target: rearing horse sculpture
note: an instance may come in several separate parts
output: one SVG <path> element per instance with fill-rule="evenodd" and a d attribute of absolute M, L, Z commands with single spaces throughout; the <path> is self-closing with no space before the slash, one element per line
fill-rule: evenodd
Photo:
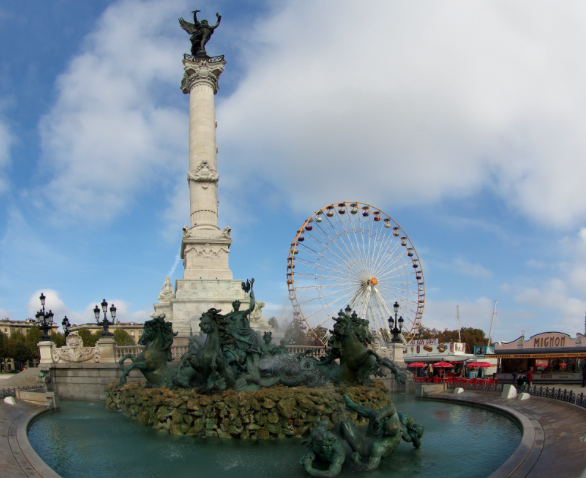
<path fill-rule="evenodd" d="M 204 346 L 195 350 L 191 350 L 184 354 L 181 358 L 174 381 L 177 385 L 189 388 L 192 377 L 199 375 L 209 390 L 215 386 L 221 389 L 229 388 L 234 390 L 236 382 L 232 368 L 228 365 L 227 360 L 224 356 L 221 347 L 222 340 L 226 340 L 227 335 L 224 316 L 220 315 L 218 309 L 212 308 L 203 314 L 200 323 L 200 327 L 206 338 Z"/>
<path fill-rule="evenodd" d="M 369 384 L 370 376 L 375 374 L 382 375 L 381 367 L 386 367 L 394 373 L 396 381 L 400 383 L 405 383 L 405 379 L 396 365 L 390 359 L 380 357 L 374 350 L 367 348 L 366 344 L 371 343 L 373 339 L 369 329 L 369 321 L 358 318 L 355 312 L 349 316 L 349 307 L 344 314 L 341 310 L 338 315 L 332 336 L 327 343 L 332 349 L 333 355 L 340 358 L 340 366 L 331 376 L 337 384 Z"/>
<path fill-rule="evenodd" d="M 145 345 L 144 350 L 135 357 L 133 354 L 127 354 L 119 360 L 119 364 L 123 372 L 118 384 L 119 386 L 125 384 L 128 373 L 134 368 L 138 368 L 147 380 L 147 386 L 154 387 L 161 387 L 163 386 L 172 387 L 172 381 L 171 374 L 167 366 L 167 362 L 172 361 L 171 346 L 173 342 L 173 337 L 178 334 L 172 330 L 172 323 L 164 321 L 165 313 L 155 317 L 151 320 L 145 322 L 144 330 L 138 342 L 139 345 Z M 125 369 L 123 364 L 126 359 L 131 359 L 132 364 Z"/>

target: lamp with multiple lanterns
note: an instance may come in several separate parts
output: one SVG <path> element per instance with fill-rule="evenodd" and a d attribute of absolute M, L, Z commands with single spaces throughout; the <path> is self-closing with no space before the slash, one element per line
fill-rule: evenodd
<path fill-rule="evenodd" d="M 42 340 L 46 341 L 50 340 L 50 336 L 48 332 L 52 329 L 53 319 L 54 315 L 50 309 L 47 313 L 45 310 L 45 302 L 46 298 L 42 292 L 40 298 L 42 309 L 35 314 L 36 321 L 39 323 L 39 328 L 43 333 Z"/>
<path fill-rule="evenodd" d="M 114 320 L 116 316 L 116 308 L 114 304 L 110 307 L 111 322 L 107 319 L 107 310 L 108 304 L 104 298 L 101 304 L 100 303 L 104 316 L 102 321 L 99 320 L 100 314 L 100 310 L 97 304 L 93 311 L 95 316 L 97 325 L 103 327 L 103 331 L 100 337 L 113 337 L 113 334 L 109 330 L 109 326 L 114 324 Z"/>
<path fill-rule="evenodd" d="M 395 301 L 393 308 L 394 308 L 395 318 L 390 317 L 388 320 L 391 331 L 392 336 L 391 343 L 400 343 L 402 342 L 399 336 L 402 330 L 404 320 L 401 316 L 397 318 L 400 305 Z"/>

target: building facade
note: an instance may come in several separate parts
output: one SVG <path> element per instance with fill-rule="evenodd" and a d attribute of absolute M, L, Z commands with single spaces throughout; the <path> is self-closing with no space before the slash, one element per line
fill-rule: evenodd
<path fill-rule="evenodd" d="M 125 331 L 134 339 L 134 343 L 137 344 L 141 334 L 144 328 L 144 323 L 128 322 L 121 322 L 117 321 L 114 325 L 109 325 L 110 332 L 114 333 L 117 329 L 121 329 Z M 73 324 L 70 331 L 73 332 L 78 332 L 83 329 L 87 329 L 92 333 L 103 330 L 103 327 L 99 326 L 94 323 L 88 323 L 84 324 Z"/>
<path fill-rule="evenodd" d="M 0 331 L 5 334 L 7 338 L 16 333 L 21 333 L 25 338 L 31 328 L 39 325 L 36 321 L 30 318 L 21 321 L 6 319 L 0 321 Z M 0 372 L 8 372 L 16 370 L 22 370 L 23 367 L 32 367 L 37 366 L 37 363 L 30 362 L 22 363 L 23 364 L 17 363 L 11 357 L 0 361 Z M 58 332 L 58 324 L 53 323 L 51 332 Z"/>
<path fill-rule="evenodd" d="M 526 340 L 523 335 L 510 342 L 500 342 L 495 345 L 493 357 L 499 360 L 499 372 L 497 376 L 502 379 L 508 381 L 512 380 L 514 371 L 518 374 L 524 374 L 531 367 L 533 371 L 533 382 L 545 384 L 550 383 L 561 383 L 582 382 L 582 371 L 586 364 L 586 336 L 579 334 L 574 338 L 567 334 L 559 332 L 545 332 L 533 336 Z"/>

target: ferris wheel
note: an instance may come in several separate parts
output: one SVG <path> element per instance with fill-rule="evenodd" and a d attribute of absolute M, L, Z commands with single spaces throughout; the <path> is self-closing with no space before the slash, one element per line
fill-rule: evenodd
<path fill-rule="evenodd" d="M 405 341 L 412 340 L 421 325 L 425 302 L 425 283 L 420 259 L 409 237 L 395 220 L 379 209 L 361 202 L 346 201 L 329 205 L 319 210 L 306 220 L 296 233 L 287 259 L 287 280 L 289 296 L 294 309 L 293 313 L 302 328 L 322 343 L 326 342 L 329 330 L 334 326 L 333 316 L 348 305 L 362 318 L 368 320 L 374 333 L 390 338 L 388 318 L 393 316 L 393 304 L 398 301 L 404 322 L 401 338 Z"/>

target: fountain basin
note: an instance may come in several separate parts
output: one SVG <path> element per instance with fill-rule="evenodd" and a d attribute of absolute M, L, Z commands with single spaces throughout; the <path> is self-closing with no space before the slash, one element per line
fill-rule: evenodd
<path fill-rule="evenodd" d="M 238 476 L 244 478 L 264 476 L 295 477 L 302 478 L 308 476 L 298 462 L 308 449 L 301 444 L 302 438 L 258 440 L 225 439 L 214 437 L 177 436 L 145 426 L 121 412 L 106 408 L 104 402 L 63 401 L 59 412 L 46 413 L 33 422 L 29 430 L 29 439 L 34 449 L 45 462 L 64 478 L 97 477 L 119 478 L 172 476 L 176 478 L 213 477 L 221 478 Z M 426 428 L 421 449 L 417 450 L 407 443 L 401 443 L 395 453 L 382 461 L 378 471 L 364 474 L 351 463 L 349 451 L 340 477 L 373 477 L 382 476 L 386 478 L 413 477 L 430 478 L 445 475 L 454 478 L 482 478 L 488 476 L 502 465 L 516 449 L 521 439 L 521 433 L 515 422 L 504 415 L 483 409 L 443 402 L 415 400 L 412 395 L 398 394 L 391 397 L 399 409 L 408 413 Z"/>

